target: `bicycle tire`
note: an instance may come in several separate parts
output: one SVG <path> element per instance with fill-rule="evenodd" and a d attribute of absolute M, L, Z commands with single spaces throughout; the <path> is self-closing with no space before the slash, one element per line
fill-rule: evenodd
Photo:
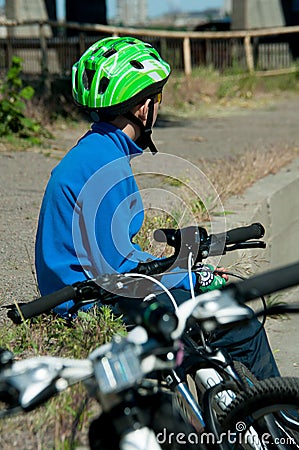
<path fill-rule="evenodd" d="M 240 361 L 234 360 L 233 363 L 234 368 L 236 373 L 239 377 L 243 385 L 243 388 L 246 390 L 250 389 L 253 386 L 258 383 L 258 380 L 252 372 L 242 363 Z"/>
<path fill-rule="evenodd" d="M 281 450 L 299 449 L 299 434 L 295 427 L 288 426 L 280 420 L 280 415 L 281 411 L 289 411 L 289 414 L 295 414 L 295 417 L 299 417 L 299 379 L 291 377 L 277 377 L 261 381 L 254 385 L 250 389 L 238 394 L 234 400 L 223 413 L 219 418 L 220 432 L 227 436 L 232 433 L 237 436 L 235 446 L 230 448 L 239 449 L 250 448 L 248 442 L 246 442 L 245 433 L 248 432 L 249 427 L 253 427 L 261 437 L 261 442 L 266 446 L 263 448 L 273 448 Z M 265 438 L 268 440 L 265 444 Z"/>
<path fill-rule="evenodd" d="M 229 390 L 234 392 L 235 395 L 240 392 L 246 391 L 259 382 L 254 375 L 244 364 L 239 361 L 234 360 L 232 366 L 235 372 L 239 379 L 239 384 L 233 377 L 223 370 L 218 371 L 215 367 L 214 369 L 219 375 L 223 381 L 223 388 L 220 392 L 226 391 L 226 384 L 229 383 L 231 385 Z M 200 402 L 202 402 L 204 395 L 203 388 L 198 384 L 196 376 L 189 374 L 193 380 L 195 384 L 197 392 L 197 397 Z M 220 394 L 221 393 L 217 393 L 218 397 L 214 399 L 214 406 L 217 413 L 221 413 L 224 409 L 223 404 L 219 407 L 217 404 Z M 228 402 L 233 401 L 233 397 L 228 396 Z M 206 387 L 206 390 L 213 386 L 213 380 L 211 385 Z M 220 382 L 217 380 L 215 380 L 215 385 Z M 224 402 L 225 408 L 227 407 L 227 402 Z"/>
<path fill-rule="evenodd" d="M 222 397 L 223 393 L 233 396 L 228 399 L 230 403 L 240 390 L 245 390 L 258 381 L 248 368 L 240 362 L 234 360 L 234 369 L 239 378 L 240 383 L 227 372 L 219 368 L 219 371 L 214 367 L 216 377 L 212 385 L 204 388 L 198 384 L 197 374 L 202 368 L 198 367 L 197 370 L 193 367 L 194 370 L 187 370 L 187 383 L 191 391 L 195 396 L 195 400 L 198 404 L 199 409 L 202 413 L 202 419 L 198 418 L 196 413 L 194 417 L 184 406 L 184 401 L 183 403 L 175 392 L 174 395 L 174 407 L 178 409 L 184 421 L 189 423 L 196 429 L 199 434 L 207 432 L 214 435 L 217 439 L 218 433 L 218 415 L 223 412 Z"/>

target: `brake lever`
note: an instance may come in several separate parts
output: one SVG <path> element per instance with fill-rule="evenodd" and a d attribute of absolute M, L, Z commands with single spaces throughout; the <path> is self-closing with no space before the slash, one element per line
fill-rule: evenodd
<path fill-rule="evenodd" d="M 230 245 L 226 245 L 226 252 L 231 251 L 242 249 L 261 248 L 266 248 L 266 243 L 263 241 L 245 241 L 247 242 L 243 242 L 236 244 Z"/>
<path fill-rule="evenodd" d="M 126 287 L 126 282 L 128 285 L 128 280 L 123 274 L 115 274 L 114 276 L 102 275 L 96 278 L 87 280 L 83 282 L 78 282 L 72 285 L 75 289 L 74 305 L 68 310 L 68 316 L 70 319 L 77 314 L 80 308 L 88 304 L 95 304 L 106 301 L 109 305 L 118 301 L 117 293 L 112 291 L 115 289 L 119 291 L 119 296 Z"/>
<path fill-rule="evenodd" d="M 272 315 L 289 314 L 287 313 L 298 314 L 299 312 L 299 303 L 294 303 L 290 304 L 279 304 L 267 307 L 262 309 L 255 312 L 255 317 L 258 317 L 263 316 L 266 314 L 267 316 Z"/>

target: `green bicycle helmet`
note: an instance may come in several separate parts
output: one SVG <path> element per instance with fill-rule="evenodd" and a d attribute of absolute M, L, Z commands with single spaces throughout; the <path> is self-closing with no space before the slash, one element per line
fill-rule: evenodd
<path fill-rule="evenodd" d="M 146 98 L 152 98 L 161 91 L 170 74 L 170 66 L 161 58 L 159 54 L 151 45 L 133 37 L 108 37 L 98 41 L 89 48 L 73 66 L 72 71 L 72 91 L 74 100 L 78 105 L 96 113 L 110 116 L 123 115 Z"/>

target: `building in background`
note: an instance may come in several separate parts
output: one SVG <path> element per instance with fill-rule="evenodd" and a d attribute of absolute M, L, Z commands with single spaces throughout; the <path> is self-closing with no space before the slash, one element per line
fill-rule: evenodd
<path fill-rule="evenodd" d="M 57 5 L 56 0 L 6 0 L 4 8 L 6 18 L 13 20 L 45 20 L 49 19 L 54 21 L 57 20 Z M 82 2 L 82 0 L 65 0 L 65 20 L 69 22 L 99 24 L 107 24 L 107 15 L 106 0 L 86 0 Z M 13 32 L 15 36 L 34 37 L 38 36 L 38 26 L 25 27 L 19 27 Z M 70 34 L 74 35 L 77 34 L 77 30 L 70 30 Z M 53 34 L 56 34 L 56 29 L 53 27 Z"/>
<path fill-rule="evenodd" d="M 86 1 L 78 0 L 65 0 L 66 16 L 66 20 L 70 22 L 87 23 L 96 24 L 107 24 L 107 15 L 106 0 L 84 0 Z"/>
<path fill-rule="evenodd" d="M 299 0 L 232 0 L 231 27 L 232 30 L 254 29 L 265 28 L 299 25 Z M 269 38 L 265 37 L 255 39 L 255 47 L 262 43 L 277 42 L 286 42 L 288 45 L 293 58 L 295 59 L 299 58 L 299 43 L 298 34 L 288 34 L 284 36 L 280 35 Z"/>
<path fill-rule="evenodd" d="M 292 1 L 286 0 L 282 0 L 282 7 L 284 14 L 286 25 L 290 26 L 297 25 L 299 24 L 299 0 L 290 0 Z"/>
<path fill-rule="evenodd" d="M 223 0 L 222 13 L 225 17 L 225 15 L 229 15 L 229 16 L 231 15 L 232 5 L 232 0 Z"/>
<path fill-rule="evenodd" d="M 107 15 L 106 0 L 66 0 L 65 3 L 66 10 L 65 11 L 65 18 L 67 22 L 74 22 L 82 24 L 100 24 L 107 25 Z M 68 29 L 68 35 L 77 35 L 80 31 L 73 29 Z"/>
<path fill-rule="evenodd" d="M 7 19 L 16 20 L 48 20 L 48 13 L 46 8 L 46 4 L 44 0 L 10 0 L 5 2 L 5 15 Z M 22 26 L 11 28 L 7 28 L 7 32 L 11 35 L 16 37 L 20 36 L 25 37 L 39 37 L 39 27 L 40 26 L 36 25 L 28 26 Z M 48 37 L 51 33 L 50 27 L 48 27 L 45 32 Z"/>
<path fill-rule="evenodd" d="M 117 22 L 125 26 L 133 26 L 142 25 L 146 24 L 147 18 L 147 0 L 117 0 Z"/>
<path fill-rule="evenodd" d="M 233 0 L 232 4 L 231 25 L 231 29 L 236 30 L 250 29 L 283 26 L 285 25 L 285 20 L 282 5 L 285 0 Z"/>
<path fill-rule="evenodd" d="M 57 20 L 57 7 L 56 0 L 45 0 L 45 4 L 49 19 L 55 21 Z"/>
<path fill-rule="evenodd" d="M 260 28 L 287 26 L 299 25 L 299 0 L 231 0 L 232 2 L 231 8 L 232 24 L 232 29 L 236 30 Z"/>

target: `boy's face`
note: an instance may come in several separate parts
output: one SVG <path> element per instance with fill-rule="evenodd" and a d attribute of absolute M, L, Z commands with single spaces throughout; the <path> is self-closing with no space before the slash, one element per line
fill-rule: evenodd
<path fill-rule="evenodd" d="M 156 95 L 154 105 L 153 121 L 153 125 L 155 124 L 158 114 L 160 102 L 157 97 Z"/>

